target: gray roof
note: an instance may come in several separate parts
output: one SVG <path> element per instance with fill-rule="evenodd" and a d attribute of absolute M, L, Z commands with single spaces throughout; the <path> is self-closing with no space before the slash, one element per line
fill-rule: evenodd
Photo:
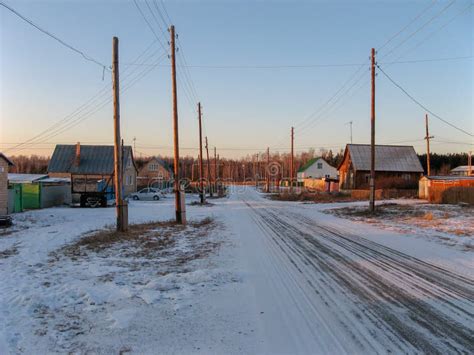
<path fill-rule="evenodd" d="M 375 171 L 398 172 L 417 172 L 422 173 L 423 169 L 418 157 L 413 147 L 414 146 L 375 145 Z M 368 144 L 348 144 L 347 148 L 350 154 L 351 160 L 355 170 L 359 170 L 366 171 L 370 170 L 371 154 L 371 146 Z"/>
<path fill-rule="evenodd" d="M 114 146 L 94 145 L 80 145 L 80 163 L 78 167 L 74 165 L 76 149 L 76 145 L 57 145 L 54 151 L 48 166 L 48 173 L 63 173 L 112 175 L 114 170 Z M 124 146 L 124 166 L 128 165 L 128 159 L 133 159 L 131 147 L 129 146 Z"/>
<path fill-rule="evenodd" d="M 461 165 L 463 166 L 459 166 L 451 170 L 451 172 L 467 172 L 469 170 L 469 166 L 467 165 Z M 471 171 L 474 171 L 474 166 L 471 166 Z"/>
<path fill-rule="evenodd" d="M 13 173 L 9 173 L 8 176 L 8 181 L 11 183 L 31 183 L 48 178 L 48 175 L 44 174 L 31 174 Z"/>

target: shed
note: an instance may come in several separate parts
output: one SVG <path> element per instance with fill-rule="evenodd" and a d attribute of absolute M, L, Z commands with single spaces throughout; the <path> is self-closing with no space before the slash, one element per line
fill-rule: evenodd
<path fill-rule="evenodd" d="M 14 165 L 12 161 L 5 156 L 4 154 L 0 152 L 0 216 L 8 214 L 8 173 L 9 167 Z"/>
<path fill-rule="evenodd" d="M 457 176 L 474 176 L 474 166 L 464 165 L 463 165 L 455 168 L 450 171 L 450 175 Z M 470 169 L 470 174 L 469 172 Z"/>
<path fill-rule="evenodd" d="M 14 174 L 8 174 L 9 195 L 10 194 L 9 200 L 11 201 L 9 208 L 10 212 L 20 212 L 26 209 L 36 209 L 57 206 L 66 204 L 70 204 L 71 200 L 70 189 L 70 179 L 62 178 L 51 178 L 45 174 Z"/>
<path fill-rule="evenodd" d="M 376 188 L 391 188 L 416 187 L 423 172 L 423 168 L 415 151 L 413 146 L 375 145 L 375 167 L 376 175 L 375 182 Z M 347 144 L 345 150 L 343 159 L 338 167 L 341 189 L 368 189 L 370 184 L 371 146 L 368 144 Z"/>

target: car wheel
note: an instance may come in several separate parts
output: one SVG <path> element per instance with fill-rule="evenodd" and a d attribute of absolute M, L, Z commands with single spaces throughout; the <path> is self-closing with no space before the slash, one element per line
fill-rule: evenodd
<path fill-rule="evenodd" d="M 135 195 L 133 196 L 133 200 L 139 200 L 139 197 Z"/>
<path fill-rule="evenodd" d="M 154 197 L 153 195 L 153 200 L 158 201 L 159 200 L 159 196 L 155 195 Z"/>

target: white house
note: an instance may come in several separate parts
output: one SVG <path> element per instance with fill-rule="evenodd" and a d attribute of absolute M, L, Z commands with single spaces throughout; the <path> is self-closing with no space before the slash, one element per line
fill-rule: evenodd
<path fill-rule="evenodd" d="M 474 176 L 474 166 L 468 167 L 470 166 L 466 165 L 463 166 L 459 166 L 455 168 L 450 171 L 450 175 L 459 176 Z M 471 169 L 471 174 L 469 174 L 469 168 Z"/>
<path fill-rule="evenodd" d="M 338 176 L 338 172 L 336 168 L 327 163 L 324 159 L 319 157 L 320 158 L 314 158 L 309 161 L 298 170 L 297 175 L 297 181 L 302 182 L 306 179 L 311 178 L 315 179 L 328 178 L 336 179 Z"/>

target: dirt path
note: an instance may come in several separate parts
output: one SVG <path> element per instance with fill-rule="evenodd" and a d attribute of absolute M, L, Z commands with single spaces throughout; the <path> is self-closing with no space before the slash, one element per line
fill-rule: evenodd
<path fill-rule="evenodd" d="M 249 189 L 237 197 L 245 205 L 248 214 L 258 228 L 251 238 L 262 238 L 258 241 L 249 239 L 255 248 L 260 248 L 260 259 L 256 264 L 269 289 L 264 292 L 271 302 L 278 298 L 279 310 L 273 311 L 286 314 L 272 319 L 289 323 L 280 327 L 265 322 L 261 327 L 270 327 L 265 331 L 276 334 L 284 333 L 294 325 L 301 332 L 289 332 L 284 335 L 290 347 L 300 352 L 377 352 L 474 353 L 474 339 L 472 332 L 474 325 L 474 281 L 347 231 L 331 223 L 317 223 L 301 214 L 295 208 L 289 209 L 262 198 L 254 191 Z M 267 343 L 269 351 L 277 350 Z"/>

